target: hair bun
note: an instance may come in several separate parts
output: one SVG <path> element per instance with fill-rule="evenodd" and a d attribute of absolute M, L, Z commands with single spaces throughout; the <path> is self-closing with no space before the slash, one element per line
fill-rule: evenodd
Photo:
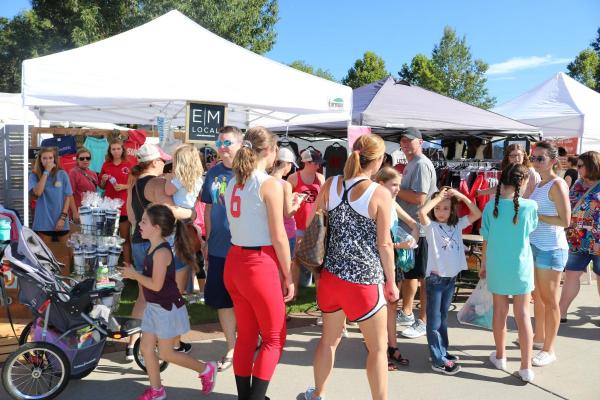
<path fill-rule="evenodd" d="M 247 140 L 244 140 L 242 143 L 242 147 L 245 147 L 251 149 L 253 148 L 253 146 L 251 142 Z"/>

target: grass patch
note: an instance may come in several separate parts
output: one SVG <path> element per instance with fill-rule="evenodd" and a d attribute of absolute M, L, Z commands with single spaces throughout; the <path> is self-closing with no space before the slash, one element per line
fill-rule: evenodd
<path fill-rule="evenodd" d="M 312 309 L 315 304 L 316 294 L 315 286 L 305 288 L 301 288 L 300 292 L 297 297 L 296 301 L 287 304 L 287 309 L 288 313 L 304 313 Z M 190 319 L 190 323 L 193 325 L 216 322 L 218 321 L 216 311 L 210 307 L 203 304 L 188 304 L 187 308 Z M 124 316 L 130 315 L 138 294 L 138 286 L 134 281 L 126 280 L 126 284 L 121 296 L 119 308 L 117 314 Z"/>

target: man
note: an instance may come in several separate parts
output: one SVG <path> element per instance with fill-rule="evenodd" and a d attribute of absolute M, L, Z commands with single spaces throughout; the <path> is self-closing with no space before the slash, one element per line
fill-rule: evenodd
<path fill-rule="evenodd" d="M 404 170 L 401 184 L 397 199 L 399 204 L 413 219 L 418 220 L 416 211 L 437 191 L 436 182 L 436 172 L 430 160 L 422 154 L 422 147 L 423 139 L 420 131 L 413 128 L 408 128 L 406 133 L 401 136 L 400 146 L 408 161 Z M 404 274 L 401 288 L 402 294 L 402 310 L 399 311 L 397 319 L 399 326 L 411 326 L 403 331 L 402 335 L 409 338 L 417 338 L 426 334 L 426 296 L 424 279 L 427 266 L 427 244 L 424 231 L 420 227 L 420 236 L 418 242 L 418 247 L 415 251 L 415 267 Z M 413 312 L 414 297 L 420 286 L 420 302 L 419 319 L 415 319 Z M 412 230 L 403 221 L 399 222 L 408 233 Z"/>
<path fill-rule="evenodd" d="M 314 210 L 316 199 L 325 180 L 324 176 L 317 172 L 325 162 L 320 153 L 312 149 L 307 149 L 301 153 L 302 170 L 296 172 L 288 177 L 287 181 L 291 184 L 294 192 L 300 193 L 305 195 L 300 207 L 294 216 L 297 228 L 296 235 L 297 242 L 301 241 L 307 226 L 308 219 Z M 294 262 L 293 269 L 293 279 L 296 287 L 306 287 L 310 285 L 311 281 L 311 274 L 304 266 L 296 266 Z"/>
<path fill-rule="evenodd" d="M 221 187 L 226 185 L 233 176 L 232 166 L 235 155 L 241 146 L 243 135 L 238 128 L 231 126 L 226 126 L 220 129 L 218 139 L 215 143 L 221 161 L 207 172 L 201 194 L 201 199 L 206 205 L 204 213 L 204 217 L 207 240 L 203 252 L 207 267 L 207 275 L 204 294 L 205 304 L 217 310 L 218 318 L 227 342 L 227 351 L 218 364 L 219 372 L 229 368 L 232 364 L 236 335 L 236 321 L 232 301 L 225 287 L 223 277 L 225 260 L 230 247 L 231 237 L 229 226 L 226 215 L 226 208 L 221 196 Z"/>

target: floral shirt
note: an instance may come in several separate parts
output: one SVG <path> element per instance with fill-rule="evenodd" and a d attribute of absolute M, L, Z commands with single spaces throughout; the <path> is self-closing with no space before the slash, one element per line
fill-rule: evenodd
<path fill-rule="evenodd" d="M 574 208 L 577 203 L 589 188 L 584 187 L 582 180 L 577 180 L 570 190 L 569 196 L 572 209 L 570 226 L 567 230 L 567 237 L 569 244 L 569 248 L 571 252 L 588 253 L 594 255 L 600 255 L 600 184 L 596 185 L 587 195 L 578 207 Z"/>

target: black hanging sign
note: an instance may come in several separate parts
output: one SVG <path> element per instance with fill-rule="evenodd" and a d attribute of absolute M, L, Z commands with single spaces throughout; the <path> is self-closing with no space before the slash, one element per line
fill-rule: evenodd
<path fill-rule="evenodd" d="M 186 129 L 186 142 L 213 142 L 217 140 L 220 128 L 226 126 L 226 114 L 227 106 L 223 104 L 214 104 L 187 102 Z"/>

